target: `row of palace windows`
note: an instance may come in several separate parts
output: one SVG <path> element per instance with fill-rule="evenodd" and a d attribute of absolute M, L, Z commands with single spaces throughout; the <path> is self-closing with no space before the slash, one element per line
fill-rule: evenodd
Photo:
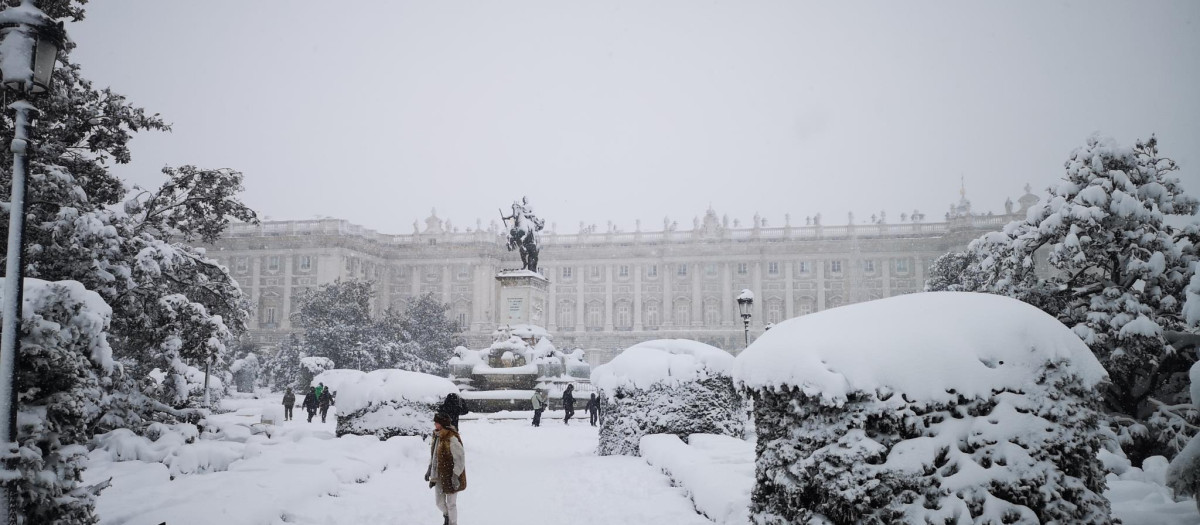
<path fill-rule="evenodd" d="M 588 330 L 600 330 L 604 328 L 605 313 L 603 304 L 594 302 L 584 305 L 584 327 Z M 631 329 L 633 325 L 633 309 L 630 303 L 622 301 L 613 305 L 612 321 L 615 329 Z M 646 329 L 656 329 L 664 324 L 659 302 L 650 302 L 643 305 L 643 324 Z M 702 307 L 702 318 L 704 326 L 719 326 L 722 321 L 720 302 L 712 301 L 705 301 Z M 687 301 L 679 301 L 674 304 L 672 311 L 672 324 L 679 326 L 691 325 L 692 319 L 691 303 Z M 778 323 L 784 319 L 784 306 L 781 300 L 768 300 L 763 307 L 764 323 Z M 575 318 L 574 304 L 566 303 L 560 305 L 556 322 L 559 327 L 569 327 L 574 324 Z M 812 302 L 802 301 L 797 306 L 797 315 L 804 315 L 815 311 Z M 730 315 L 729 320 L 735 320 L 737 315 Z"/>
<path fill-rule="evenodd" d="M 812 274 L 812 261 L 796 261 L 796 271 L 801 274 Z M 861 261 L 864 273 L 873 273 L 877 271 L 878 266 L 875 260 L 867 259 Z M 900 273 L 908 273 L 910 268 L 908 259 L 895 259 L 895 270 Z M 778 275 L 781 271 L 781 266 L 779 262 L 767 262 L 765 272 L 769 275 Z M 843 272 L 843 261 L 839 260 L 829 261 L 829 269 L 831 273 L 837 274 Z M 560 276 L 565 280 L 573 279 L 574 267 L 565 266 L 560 269 Z M 749 263 L 741 262 L 734 265 L 737 275 L 747 275 L 749 271 Z M 602 266 L 589 266 L 590 278 L 599 280 L 602 276 Z M 718 275 L 719 267 L 717 263 L 707 263 L 705 267 L 705 273 L 710 276 Z M 618 277 L 629 277 L 631 269 L 629 265 L 617 265 L 617 273 Z M 683 277 L 687 276 L 689 265 L 680 263 L 676 268 L 676 275 Z M 645 267 L 647 277 L 656 277 L 658 273 L 658 265 L 649 265 Z"/>
<path fill-rule="evenodd" d="M 274 255 L 264 257 L 263 260 L 266 271 L 273 273 L 280 271 L 282 256 Z M 309 271 L 312 267 L 312 256 L 303 255 L 296 258 L 296 266 L 299 271 Z M 248 273 L 249 258 L 245 257 L 237 257 L 234 261 L 235 271 L 238 273 Z"/>

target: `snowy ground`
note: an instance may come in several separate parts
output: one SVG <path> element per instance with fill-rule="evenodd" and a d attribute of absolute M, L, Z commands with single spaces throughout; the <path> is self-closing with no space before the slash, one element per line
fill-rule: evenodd
<path fill-rule="evenodd" d="M 417 438 L 395 438 L 383 443 L 372 437 L 334 437 L 334 421 L 307 423 L 298 409 L 294 421 L 284 423 L 269 437 L 231 429 L 257 421 L 255 414 L 278 403 L 278 395 L 257 400 L 231 399 L 224 406 L 241 411 L 216 417 L 232 441 L 178 456 L 175 464 L 212 462 L 219 466 L 235 455 L 225 471 L 180 475 L 172 481 L 164 464 L 139 461 L 112 462 L 103 451 L 94 452 L 85 479 L 92 483 L 112 476 L 112 486 L 102 494 L 97 507 L 104 525 L 266 524 L 341 524 L 442 523 L 430 490 L 423 480 L 429 447 Z M 539 523 L 704 525 L 712 523 L 696 513 L 684 490 L 673 486 L 667 476 L 638 457 L 596 457 L 596 429 L 580 419 L 565 427 L 560 418 L 545 418 L 541 428 L 530 428 L 528 420 L 463 420 L 462 433 L 467 452 L 468 488 L 459 498 L 460 522 L 502 525 Z"/>
<path fill-rule="evenodd" d="M 274 524 L 340 524 L 441 523 L 423 478 L 429 447 L 417 438 L 395 438 L 383 443 L 372 437 L 334 437 L 335 421 L 306 423 L 300 409 L 296 420 L 274 427 L 269 436 L 250 429 L 263 410 L 279 405 L 279 395 L 252 399 L 227 399 L 223 406 L 235 412 L 212 417 L 222 431 L 187 445 L 172 444 L 165 460 L 112 462 L 113 454 L 152 456 L 155 451 L 129 442 L 95 450 L 85 477 L 90 484 L 112 477 L 112 486 L 101 494 L 97 508 L 103 525 Z M 697 506 L 719 523 L 736 523 L 744 513 L 753 479 L 753 448 L 708 435 L 688 446 L 672 436 L 648 436 L 647 458 L 595 456 L 597 430 L 580 419 L 565 427 L 559 414 L 547 413 L 541 428 L 532 428 L 522 412 L 462 421 L 462 433 L 467 452 L 468 490 L 459 498 L 460 522 L 498 525 L 539 523 L 706 525 L 714 523 L 695 512 Z M 1175 502 L 1158 482 L 1160 472 L 1133 470 L 1110 480 L 1109 496 L 1116 514 L 1127 524 L 1198 524 L 1200 517 L 1192 500 Z"/>

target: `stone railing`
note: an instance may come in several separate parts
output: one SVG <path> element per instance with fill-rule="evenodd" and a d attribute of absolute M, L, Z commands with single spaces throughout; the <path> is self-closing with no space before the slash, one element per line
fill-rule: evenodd
<path fill-rule="evenodd" d="M 700 241 L 773 241 L 895 237 L 933 236 L 945 234 L 954 230 L 999 228 L 1018 217 L 1014 215 L 987 215 L 953 218 L 946 222 L 926 223 L 909 222 L 890 224 L 793 226 L 762 228 L 719 228 L 712 230 L 677 230 L 637 232 L 593 232 L 569 234 L 543 232 L 541 236 L 543 246 L 560 246 L 688 243 Z M 500 232 L 484 230 L 411 234 L 385 234 L 338 219 L 313 220 L 264 222 L 258 225 L 246 224 L 232 224 L 224 236 L 228 238 L 286 236 L 338 235 L 359 237 L 372 242 L 390 245 L 490 244 L 502 246 L 507 242 Z"/>

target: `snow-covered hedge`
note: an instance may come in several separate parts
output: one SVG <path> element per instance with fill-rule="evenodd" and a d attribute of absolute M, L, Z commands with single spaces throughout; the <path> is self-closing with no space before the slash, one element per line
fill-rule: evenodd
<path fill-rule="evenodd" d="M 908 295 L 842 307 L 786 321 L 765 334 L 736 359 L 733 374 L 739 386 L 752 393 L 757 434 L 756 481 L 750 512 L 755 523 L 805 523 L 815 518 L 840 523 L 1110 523 L 1109 502 L 1103 498 L 1105 472 L 1096 457 L 1102 442 L 1094 407 L 1095 387 L 1106 373 L 1084 343 L 1057 320 L 1020 301 L 994 295 L 940 292 Z"/>
<path fill-rule="evenodd" d="M 670 477 L 673 483 L 684 488 L 692 500 L 696 510 L 719 525 L 745 525 L 748 521 L 748 512 L 754 469 L 754 443 L 722 435 L 698 434 L 690 436 L 686 444 L 677 436 L 669 434 L 653 434 L 642 437 L 640 447 L 642 457 L 651 465 L 659 468 Z"/>
<path fill-rule="evenodd" d="M 449 393 L 458 393 L 457 387 L 448 379 L 431 375 L 395 369 L 382 369 L 369 372 L 350 370 L 328 370 L 313 378 L 313 384 L 323 382 L 331 391 L 336 392 L 337 420 L 337 435 L 373 435 L 382 440 L 395 436 L 426 436 L 432 434 L 432 416 Z"/>
<path fill-rule="evenodd" d="M 641 437 L 648 434 L 674 434 L 685 440 L 692 434 L 719 434 L 737 437 L 744 436 L 745 422 L 741 399 L 734 387 L 729 372 L 734 357 L 718 348 L 693 341 L 675 339 L 643 342 L 627 349 L 607 364 L 597 367 L 592 373 L 592 383 L 600 392 L 601 411 L 598 453 L 602 455 L 638 455 Z"/>

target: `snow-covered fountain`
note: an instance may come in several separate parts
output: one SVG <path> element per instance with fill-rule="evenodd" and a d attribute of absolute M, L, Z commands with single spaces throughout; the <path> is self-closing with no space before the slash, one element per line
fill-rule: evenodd
<path fill-rule="evenodd" d="M 482 349 L 457 348 L 450 362 L 450 379 L 459 386 L 472 411 L 491 412 L 503 410 L 530 410 L 534 388 L 548 391 L 552 403 L 560 402 L 562 390 L 570 383 L 587 383 L 591 371 L 580 348 L 566 353 L 555 348 L 552 337 L 541 325 L 545 320 L 549 280 L 538 271 L 537 265 L 540 246 L 537 232 L 543 228 L 543 221 L 535 216 L 526 198 L 512 204 L 512 215 L 502 217 L 510 226 L 508 244 L 510 250 L 519 249 L 523 268 L 500 271 L 495 277 L 499 283 L 498 329 L 493 333 L 492 345 Z"/>

